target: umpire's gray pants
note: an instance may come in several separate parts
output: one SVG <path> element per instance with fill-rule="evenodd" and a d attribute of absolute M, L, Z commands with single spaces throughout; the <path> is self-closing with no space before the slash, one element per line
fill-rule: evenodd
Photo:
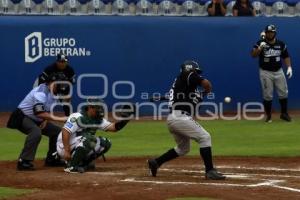
<path fill-rule="evenodd" d="M 212 146 L 211 145 L 211 137 L 209 133 L 197 122 L 190 116 L 179 110 L 175 110 L 170 114 L 168 115 L 167 122 L 168 128 L 170 132 L 173 136 L 177 145 L 175 148 L 175 150 L 179 156 L 181 156 L 187 154 L 190 150 L 190 139 L 192 139 L 199 143 L 201 148 L 208 147 Z"/>
<path fill-rule="evenodd" d="M 36 152 L 42 136 L 42 134 L 48 136 L 49 138 L 49 147 L 48 156 L 49 156 L 56 151 L 56 145 L 57 137 L 61 130 L 62 129 L 58 127 L 51 123 L 47 123 L 47 124 L 44 129 L 40 130 L 42 129 L 31 119 L 26 116 L 23 119 L 22 125 L 20 129 L 19 130 L 23 133 L 27 135 L 23 149 L 19 157 L 20 158 L 24 160 L 28 160 L 33 161 L 35 157 Z"/>
<path fill-rule="evenodd" d="M 277 70 L 279 71 L 274 72 L 260 69 L 259 73 L 260 75 L 261 86 L 262 86 L 263 99 L 267 101 L 271 101 L 273 98 L 273 96 L 274 86 L 276 90 L 279 98 L 279 99 L 283 99 L 288 97 L 288 88 L 286 80 L 284 73 L 282 69 Z"/>

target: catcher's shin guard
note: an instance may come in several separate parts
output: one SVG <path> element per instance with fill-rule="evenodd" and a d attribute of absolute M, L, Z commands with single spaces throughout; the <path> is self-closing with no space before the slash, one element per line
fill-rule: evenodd
<path fill-rule="evenodd" d="M 105 153 L 108 152 L 111 147 L 112 144 L 110 140 L 104 137 L 99 137 L 101 149 L 100 147 L 99 151 L 94 151 L 92 154 L 88 156 L 88 158 L 83 161 L 83 166 L 89 166 L 90 164 L 91 163 L 99 157 L 102 156 L 103 160 L 106 161 L 105 157 L 104 156 Z"/>
<path fill-rule="evenodd" d="M 98 157 L 103 155 L 107 152 L 108 152 L 112 145 L 111 141 L 107 138 L 103 137 L 99 137 L 100 141 L 101 148 L 102 146 L 103 148 L 98 154 L 97 152 L 98 156 Z"/>
<path fill-rule="evenodd" d="M 77 147 L 75 150 L 71 160 L 69 163 L 69 166 L 76 167 L 78 167 L 79 166 L 82 161 L 83 163 L 84 158 L 85 158 L 87 153 L 84 147 Z"/>

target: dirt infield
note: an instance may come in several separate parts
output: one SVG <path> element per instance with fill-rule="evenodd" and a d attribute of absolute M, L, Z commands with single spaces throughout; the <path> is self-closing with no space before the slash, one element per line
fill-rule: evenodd
<path fill-rule="evenodd" d="M 300 199 L 300 158 L 260 158 L 220 157 L 214 158 L 218 169 L 226 174 L 229 177 L 223 181 L 210 181 L 204 179 L 203 168 L 199 159 L 195 157 L 185 157 L 165 164 L 160 170 L 157 177 L 150 177 L 146 167 L 146 158 L 108 158 L 106 162 L 99 160 L 95 171 L 78 174 L 68 174 L 63 172 L 62 168 L 49 168 L 43 167 L 43 161 L 35 161 L 37 170 L 32 172 L 19 172 L 15 170 L 16 162 L 0 162 L 0 186 L 8 186 L 20 188 L 34 188 L 39 190 L 31 194 L 15 199 L 49 200 L 58 199 L 68 200 L 78 199 L 83 200 L 88 199 L 123 200 L 121 199 L 136 200 L 155 200 L 166 199 L 176 197 L 208 197 L 218 199 L 236 199 L 240 200 L 257 199 Z"/>

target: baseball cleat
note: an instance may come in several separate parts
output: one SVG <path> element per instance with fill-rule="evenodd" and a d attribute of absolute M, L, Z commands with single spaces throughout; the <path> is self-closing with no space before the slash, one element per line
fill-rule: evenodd
<path fill-rule="evenodd" d="M 267 116 L 265 120 L 266 123 L 271 123 L 272 121 L 271 115 L 267 115 Z"/>
<path fill-rule="evenodd" d="M 150 174 L 151 175 L 154 177 L 156 177 L 157 171 L 159 167 L 155 159 L 150 159 L 147 161 Z"/>
<path fill-rule="evenodd" d="M 31 162 L 31 161 L 24 160 L 20 159 L 17 164 L 17 170 L 22 171 L 31 171 L 35 170 L 34 166 Z"/>
<path fill-rule="evenodd" d="M 46 159 L 45 160 L 45 166 L 52 167 L 66 167 L 66 165 L 64 161 L 62 160 L 61 159 L 57 152 L 54 152 L 54 153 L 47 155 Z"/>
<path fill-rule="evenodd" d="M 292 121 L 290 116 L 286 113 L 282 113 L 280 116 L 280 120 L 281 119 L 285 121 L 290 122 Z"/>
<path fill-rule="evenodd" d="M 85 171 L 83 167 L 76 167 L 70 166 L 72 167 L 68 167 L 64 169 L 65 172 L 70 173 L 84 173 L 84 171 Z"/>
<path fill-rule="evenodd" d="M 217 172 L 217 171 L 216 169 L 213 169 L 209 170 L 207 173 L 206 171 L 205 178 L 208 180 L 223 180 L 227 177 L 225 176 L 221 173 Z"/>
<path fill-rule="evenodd" d="M 96 168 L 95 161 L 91 161 L 91 162 L 83 164 L 84 165 L 80 165 L 80 168 L 81 166 L 84 170 L 85 171 L 92 171 L 96 170 Z"/>
<path fill-rule="evenodd" d="M 65 162 L 59 159 L 53 159 L 53 160 L 46 158 L 45 162 L 45 166 L 50 167 L 64 167 L 66 166 Z"/>

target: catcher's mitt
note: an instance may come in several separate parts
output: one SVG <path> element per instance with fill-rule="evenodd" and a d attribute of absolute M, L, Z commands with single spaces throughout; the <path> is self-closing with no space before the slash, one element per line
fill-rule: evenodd
<path fill-rule="evenodd" d="M 136 108 L 134 104 L 130 103 L 127 103 L 123 105 L 118 109 L 116 111 L 117 116 L 124 118 L 130 118 L 135 116 L 136 112 Z"/>

